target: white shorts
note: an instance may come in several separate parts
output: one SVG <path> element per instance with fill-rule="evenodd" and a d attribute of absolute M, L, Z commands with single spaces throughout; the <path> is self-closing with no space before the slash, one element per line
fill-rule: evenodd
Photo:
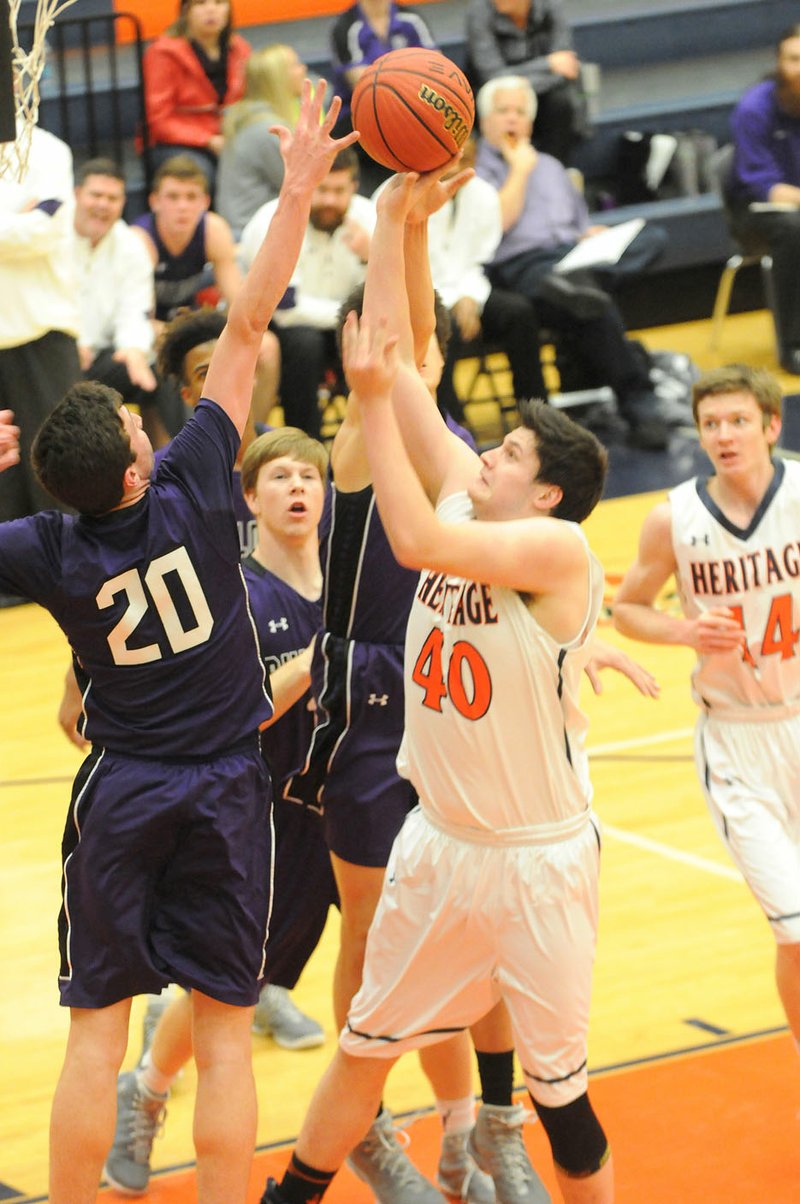
<path fill-rule="evenodd" d="M 439 1041 L 481 1019 L 502 997 L 510 1014 L 517 1052 L 530 1093 L 545 1106 L 563 1106 L 584 1093 L 587 1086 L 587 1035 L 596 934 L 599 837 L 595 818 L 569 839 L 549 844 L 488 846 L 458 840 L 429 824 L 418 807 L 409 814 L 392 850 L 380 900 L 368 937 L 363 979 L 339 1042 L 352 1055 L 395 1057 L 408 1050 Z"/>
<path fill-rule="evenodd" d="M 777 943 L 800 943 L 800 715 L 768 722 L 732 723 L 703 714 L 698 723 L 695 738 L 695 757 L 699 775 L 712 817 L 728 850 L 766 915 Z"/>

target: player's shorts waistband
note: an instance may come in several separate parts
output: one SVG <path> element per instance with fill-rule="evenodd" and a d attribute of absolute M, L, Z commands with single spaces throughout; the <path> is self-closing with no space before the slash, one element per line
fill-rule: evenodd
<path fill-rule="evenodd" d="M 232 744 L 211 752 L 195 755 L 176 756 L 167 754 L 161 755 L 157 753 L 146 755 L 138 751 L 118 749 L 106 746 L 105 750 L 116 759 L 175 765 L 198 765 L 223 759 L 229 756 L 253 753 L 261 754 L 261 741 L 260 732 L 256 732 Z"/>
<path fill-rule="evenodd" d="M 433 817 L 422 800 L 420 806 L 425 819 L 434 827 L 445 834 L 459 840 L 480 845 L 501 847 L 506 846 L 539 845 L 556 843 L 570 839 L 582 831 L 590 821 L 591 812 L 589 808 L 560 822 L 494 830 L 444 822 L 439 816 Z"/>
<path fill-rule="evenodd" d="M 772 706 L 752 706 L 716 708 L 704 708 L 702 713 L 705 718 L 723 723 L 748 723 L 755 724 L 780 722 L 800 715 L 800 701 Z"/>

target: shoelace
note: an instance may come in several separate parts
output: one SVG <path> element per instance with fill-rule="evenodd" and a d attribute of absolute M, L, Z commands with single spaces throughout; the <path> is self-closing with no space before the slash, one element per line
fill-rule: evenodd
<path fill-rule="evenodd" d="M 166 1107 L 163 1101 L 149 1100 L 138 1089 L 133 1099 L 128 1138 L 128 1146 L 133 1162 L 140 1165 L 147 1164 L 154 1138 L 162 1133 L 166 1117 Z"/>
<path fill-rule="evenodd" d="M 489 1127 L 505 1130 L 505 1137 L 496 1145 L 497 1160 L 502 1163 L 502 1170 L 511 1180 L 515 1187 L 525 1187 L 531 1180 L 529 1159 L 522 1137 L 522 1125 L 531 1118 L 535 1119 L 535 1115 L 524 1109 L 523 1114 L 508 1118 L 496 1116 L 489 1117 Z"/>
<path fill-rule="evenodd" d="M 393 1126 L 389 1128 L 378 1127 L 366 1137 L 361 1144 L 364 1151 L 372 1157 L 377 1168 L 384 1171 L 392 1168 L 397 1177 L 396 1182 L 398 1187 L 413 1186 L 418 1182 L 418 1173 L 411 1163 L 403 1157 L 398 1157 L 410 1145 L 411 1139 L 406 1131 Z"/>

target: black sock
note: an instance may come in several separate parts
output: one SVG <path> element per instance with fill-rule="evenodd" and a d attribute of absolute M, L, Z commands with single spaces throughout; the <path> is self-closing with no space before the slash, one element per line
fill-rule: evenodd
<path fill-rule="evenodd" d="M 476 1054 L 483 1101 L 486 1105 L 501 1106 L 512 1106 L 513 1077 L 514 1071 L 513 1050 L 497 1053 L 486 1053 L 476 1050 Z"/>
<path fill-rule="evenodd" d="M 279 1186 L 282 1199 L 288 1204 L 319 1204 L 336 1172 L 321 1171 L 304 1163 L 292 1154 L 289 1165 Z"/>

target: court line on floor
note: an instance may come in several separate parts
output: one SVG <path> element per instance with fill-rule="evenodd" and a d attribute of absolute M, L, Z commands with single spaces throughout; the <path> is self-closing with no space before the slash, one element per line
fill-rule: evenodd
<path fill-rule="evenodd" d="M 720 864 L 708 858 L 678 849 L 666 844 L 603 822 L 602 831 L 604 837 L 609 836 L 621 842 L 698 870 L 739 883 L 743 883 L 743 877 L 735 867 Z"/>
<path fill-rule="evenodd" d="M 604 822 L 602 826 L 604 834 L 632 846 L 701 871 L 739 883 L 744 880 L 736 868 L 718 863 L 708 858 L 684 851 L 642 835 L 630 832 Z M 694 728 L 681 728 L 667 732 L 598 745 L 588 749 L 589 758 L 653 744 L 662 744 L 693 736 Z"/>
<path fill-rule="evenodd" d="M 589 759 L 610 753 L 620 752 L 650 745 L 654 745 L 667 743 L 693 736 L 694 732 L 694 727 L 676 729 L 671 731 L 630 738 L 625 740 L 592 745 L 587 748 Z"/>

